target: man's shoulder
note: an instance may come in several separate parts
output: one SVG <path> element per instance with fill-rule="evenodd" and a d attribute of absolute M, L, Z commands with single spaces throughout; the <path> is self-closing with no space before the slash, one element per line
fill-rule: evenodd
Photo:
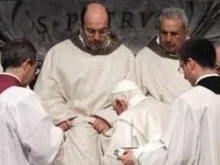
<path fill-rule="evenodd" d="M 149 46 L 145 46 L 139 50 L 137 54 L 138 55 L 142 55 L 146 53 L 154 53 L 151 48 L 147 47 Z"/>
<path fill-rule="evenodd" d="M 151 58 L 159 56 L 152 50 L 152 49 L 147 46 L 146 46 L 141 49 L 140 50 L 137 54 L 136 57 L 139 58 Z"/>
<path fill-rule="evenodd" d="M 34 92 L 30 89 L 22 87 L 12 86 L 14 87 L 11 87 L 6 90 L 1 94 L 1 98 L 9 102 L 14 102 L 12 103 L 16 104 L 24 100 L 28 97 L 32 96 L 36 96 L 35 92 Z"/>
<path fill-rule="evenodd" d="M 187 97 L 191 95 L 194 96 L 192 95 L 196 95 L 201 94 L 199 96 L 201 97 L 202 96 L 206 94 L 206 95 L 209 94 L 213 95 L 214 93 L 208 89 L 204 87 L 200 86 L 196 86 L 192 88 L 188 91 L 184 93 L 181 97 Z"/>
<path fill-rule="evenodd" d="M 195 86 L 197 87 L 194 87 L 180 96 L 181 97 L 177 98 L 177 102 L 181 102 L 186 103 L 189 105 L 195 106 L 193 105 L 201 106 L 206 102 L 207 102 L 208 99 L 215 95 L 215 93 L 214 93 L 208 89 L 204 87 L 200 86 Z"/>
<path fill-rule="evenodd" d="M 114 49 L 116 50 L 112 52 L 114 52 L 121 51 L 118 53 L 123 52 L 124 52 L 123 55 L 123 56 L 126 55 L 130 56 L 134 56 L 133 51 L 132 53 L 131 49 L 129 49 L 126 45 L 122 44 L 116 49 Z"/>
<path fill-rule="evenodd" d="M 60 57 L 60 55 L 66 54 L 64 55 L 69 54 L 66 52 L 72 52 L 75 46 L 70 39 L 66 39 L 66 40 L 60 42 L 56 44 L 48 50 L 46 57 L 47 58 L 51 58 L 51 57 L 55 58 L 56 57 Z M 61 57 L 63 57 L 62 55 Z"/>
<path fill-rule="evenodd" d="M 53 48 L 50 49 L 63 49 L 69 46 L 73 46 L 73 44 L 70 39 L 67 39 L 58 43 L 51 47 Z"/>

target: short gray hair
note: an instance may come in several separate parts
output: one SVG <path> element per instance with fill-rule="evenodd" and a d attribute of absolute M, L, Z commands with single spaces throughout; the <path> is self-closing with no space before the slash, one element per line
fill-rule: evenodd
<path fill-rule="evenodd" d="M 181 19 L 186 29 L 187 27 L 188 29 L 189 24 L 188 19 L 184 10 L 180 8 L 171 7 L 169 8 L 165 8 L 162 13 L 159 17 L 159 21 L 160 20 L 165 17 L 170 18 L 177 18 Z"/>

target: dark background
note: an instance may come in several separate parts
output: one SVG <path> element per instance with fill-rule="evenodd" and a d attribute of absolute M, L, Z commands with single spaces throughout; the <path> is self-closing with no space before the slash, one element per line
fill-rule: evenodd
<path fill-rule="evenodd" d="M 204 36 L 215 43 L 220 42 L 220 1 L 216 0 L 215 1 L 201 0 L 188 1 L 184 0 L 103 0 L 111 12 L 111 28 L 119 37 L 121 41 L 131 49 L 135 54 L 153 38 L 157 35 L 156 25 L 158 16 L 164 7 L 179 7 L 185 9 L 189 20 L 192 37 Z M 73 31 L 77 30 L 79 17 L 82 6 L 90 0 L 23 0 L 25 1 L 17 0 L 0 0 L 0 48 L 9 40 L 22 37 L 26 38 L 34 43 L 38 50 L 42 60 L 49 48 L 50 48 L 57 43 L 71 36 Z"/>

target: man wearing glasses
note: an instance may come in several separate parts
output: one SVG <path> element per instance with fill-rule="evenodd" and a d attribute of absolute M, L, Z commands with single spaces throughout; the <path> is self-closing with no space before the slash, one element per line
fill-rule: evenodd
<path fill-rule="evenodd" d="M 64 160 L 64 165 L 71 165 L 76 163 L 79 165 L 100 165 L 103 152 L 106 148 L 110 137 L 106 136 L 106 132 L 112 125 L 117 116 L 113 109 L 109 98 L 111 90 L 114 84 L 124 79 L 129 79 L 135 81 L 134 64 L 134 57 L 131 51 L 119 42 L 118 38 L 110 32 L 110 20 L 109 13 L 103 4 L 96 2 L 91 2 L 82 11 L 81 15 L 80 30 L 74 33 L 73 37 L 58 44 L 51 49 L 46 56 L 41 72 L 35 86 L 35 90 L 41 97 L 47 111 L 52 117 L 55 124 L 67 130 L 65 146 L 66 156 Z"/>
<path fill-rule="evenodd" d="M 60 164 L 59 160 L 62 158 L 62 148 L 64 133 L 59 127 L 54 126 L 49 116 L 45 111 L 38 96 L 32 91 L 25 87 L 34 79 L 37 66 L 36 60 L 37 58 L 37 52 L 34 46 L 28 41 L 24 39 L 15 39 L 17 40 L 10 41 L 1 49 L 2 56 L 2 60 L 1 62 L 4 72 L 0 74 L 0 134 L 1 132 L 0 141 L 1 146 L 0 151 L 0 165 L 39 165 Z"/>
<path fill-rule="evenodd" d="M 159 140 L 148 144 L 133 151 L 126 151 L 122 157 L 120 158 L 124 165 L 151 165 L 155 164 L 160 165 L 180 165 L 184 164 L 191 165 L 215 165 L 220 164 L 219 155 L 220 157 L 220 137 L 219 133 L 220 129 L 220 124 L 219 117 L 220 113 L 219 109 L 220 105 L 220 77 L 215 72 L 216 53 L 213 44 L 206 39 L 193 39 L 184 43 L 179 53 L 180 61 L 180 65 L 183 70 L 185 78 L 195 87 L 190 90 L 179 97 L 176 100 L 172 106 L 173 112 L 174 112 L 168 127 Z"/>

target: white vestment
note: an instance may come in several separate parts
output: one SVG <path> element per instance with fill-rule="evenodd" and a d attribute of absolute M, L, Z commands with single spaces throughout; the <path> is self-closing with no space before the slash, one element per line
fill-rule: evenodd
<path fill-rule="evenodd" d="M 0 66 L 0 73 L 4 71 L 3 70 L 1 63 Z"/>
<path fill-rule="evenodd" d="M 59 128 L 54 126 L 51 120 L 44 110 L 41 104 L 39 99 L 33 91 L 20 87 L 10 87 L 0 94 L 0 159 L 0 165 L 48 165 L 52 163 L 56 155 L 59 151 L 61 144 L 63 140 L 63 131 Z"/>
<path fill-rule="evenodd" d="M 165 130 L 169 120 L 170 112 L 169 106 L 149 96 L 139 101 L 135 106 L 123 112 L 119 117 L 115 125 L 115 128 L 108 151 L 104 158 L 104 165 L 117 165 L 121 164 L 113 154 L 115 149 L 122 148 L 129 148 L 136 147 L 144 145 L 149 142 L 160 137 L 163 130 Z"/>
<path fill-rule="evenodd" d="M 110 95 L 111 90 L 116 83 L 126 78 L 135 81 L 134 60 L 134 56 L 130 50 L 123 45 L 121 45 L 114 51 L 110 54 L 106 55 L 92 55 L 83 51 L 73 44 L 69 39 L 58 44 L 51 49 L 46 56 L 41 72 L 36 83 L 35 90 L 41 97 L 47 111 L 52 117 L 54 119 L 54 123 L 57 124 L 70 118 L 74 118 L 73 123 L 74 126 L 68 131 L 65 133 L 67 138 L 65 144 L 66 157 L 64 161 L 66 165 L 71 165 L 75 164 L 80 165 L 97 165 L 101 164 L 101 154 L 103 151 L 102 141 L 103 135 L 99 135 L 95 129 L 87 122 L 94 122 L 94 116 L 98 116 L 104 119 L 110 123 L 114 122 L 117 116 L 112 107 L 111 108 Z"/>
<path fill-rule="evenodd" d="M 220 96 L 214 93 L 206 88 L 199 86 L 197 86 L 184 94 L 175 101 L 173 108 L 174 113 L 172 117 L 171 121 L 167 129 L 164 134 L 159 141 L 152 143 L 147 144 L 143 147 L 134 150 L 134 154 L 136 159 L 136 165 L 155 165 L 153 164 L 162 165 L 220 165 L 220 122 L 219 118 L 220 114 Z"/>
<path fill-rule="evenodd" d="M 1 52 L 0 54 L 0 73 L 4 71 L 3 70 L 1 63 Z"/>
<path fill-rule="evenodd" d="M 149 94 L 155 98 L 156 99 L 169 104 L 173 102 L 176 98 L 189 89 L 190 89 L 190 84 L 188 81 L 184 80 L 184 75 L 178 72 L 179 65 L 179 61 L 176 59 L 172 59 L 164 57 L 162 57 L 147 47 L 145 47 L 137 54 L 136 59 L 136 67 L 138 84 L 145 95 Z"/>

